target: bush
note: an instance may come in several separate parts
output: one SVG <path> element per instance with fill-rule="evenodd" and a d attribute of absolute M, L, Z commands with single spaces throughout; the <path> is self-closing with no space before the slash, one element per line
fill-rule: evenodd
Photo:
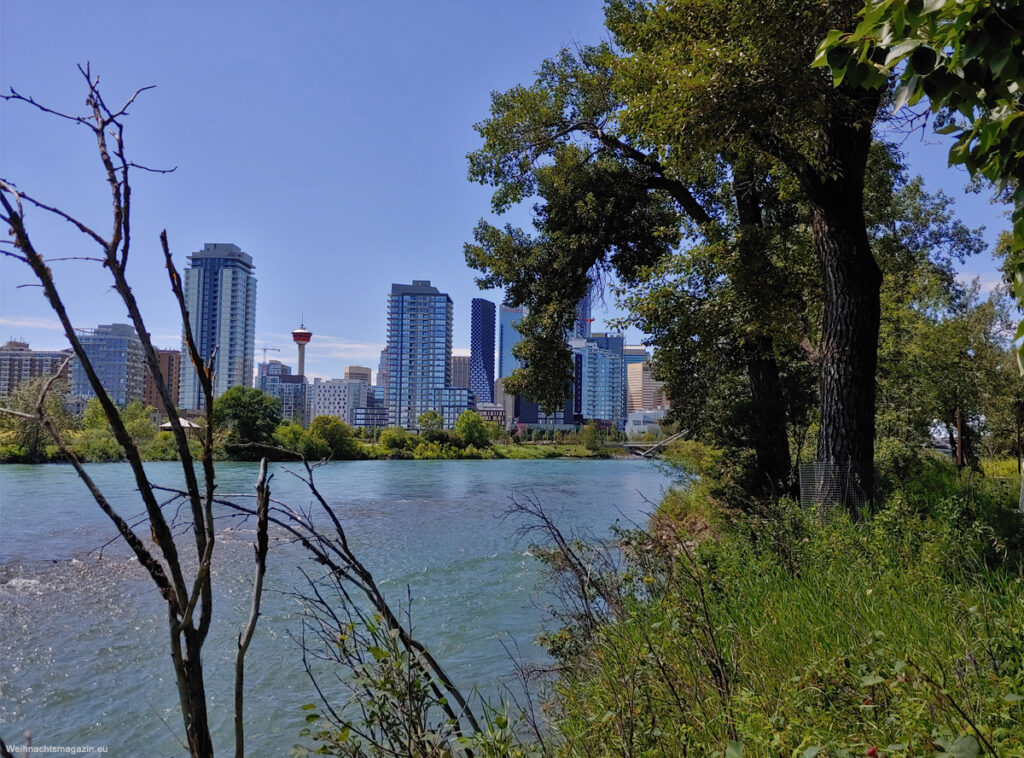
<path fill-rule="evenodd" d="M 384 449 L 390 451 L 403 450 L 408 448 L 410 441 L 410 435 L 403 427 L 389 427 L 380 432 L 378 439 L 378 444 Z"/>
<path fill-rule="evenodd" d="M 361 445 L 356 441 L 352 427 L 345 423 L 340 418 L 329 416 L 318 416 L 309 424 L 308 435 L 322 442 L 328 450 L 330 457 L 336 460 L 350 460 L 362 457 Z"/>
<path fill-rule="evenodd" d="M 882 494 L 891 493 L 903 483 L 920 476 L 923 469 L 923 461 L 920 450 L 909 445 L 901 440 L 890 438 L 884 438 L 877 441 L 875 448 L 875 466 L 877 474 L 877 487 Z"/>

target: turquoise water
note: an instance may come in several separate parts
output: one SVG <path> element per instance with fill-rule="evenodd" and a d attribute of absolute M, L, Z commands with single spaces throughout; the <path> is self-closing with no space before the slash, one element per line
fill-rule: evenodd
<path fill-rule="evenodd" d="M 544 622 L 544 593 L 537 590 L 537 563 L 513 534 L 519 522 L 502 518 L 513 494 L 535 496 L 562 526 L 603 534 L 617 520 L 642 522 L 671 480 L 656 466 L 642 461 L 498 461 L 381 461 L 332 463 L 317 470 L 317 484 L 343 520 L 351 544 L 396 605 L 411 593 L 414 633 L 433 650 L 460 685 L 493 697 L 513 668 L 502 644 L 517 646 L 525 660 L 538 663 L 545 657 L 534 641 Z M 0 466 L 0 738 L 17 745 L 26 729 L 32 731 L 34 744 L 106 746 L 112 756 L 177 756 L 186 754 L 178 740 L 182 730 L 168 649 L 165 607 L 142 569 L 115 537 L 115 531 L 68 466 Z M 316 699 L 292 637 L 301 631 L 301 613 L 291 592 L 302 587 L 300 568 L 313 569 L 300 550 L 277 536 L 271 547 L 261 619 L 247 657 L 246 738 L 255 755 L 283 755 L 297 742 L 304 715 L 298 706 Z M 221 519 L 213 574 L 216 591 L 214 623 L 203 654 L 215 744 L 220 755 L 233 751 L 231 702 L 234 641 L 248 613 L 252 572 L 252 527 Z M 138 514 L 141 506 L 126 464 L 95 464 L 89 471 L 123 514 Z M 227 462 L 218 466 L 218 494 L 253 493 L 257 465 Z M 279 465 L 273 467 L 272 496 L 296 508 L 312 503 L 304 485 Z M 146 466 L 152 482 L 180 487 L 180 469 L 170 462 Z"/>

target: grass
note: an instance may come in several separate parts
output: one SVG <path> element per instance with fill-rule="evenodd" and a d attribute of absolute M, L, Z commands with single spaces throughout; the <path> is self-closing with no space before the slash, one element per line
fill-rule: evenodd
<path fill-rule="evenodd" d="M 1024 580 L 1019 559 L 1021 520 L 996 498 L 975 489 L 940 462 L 927 462 L 916 479 L 894 493 L 872 522 L 853 523 L 844 516 L 823 525 L 784 500 L 768 518 L 717 517 L 711 538 L 694 547 L 692 523 L 708 516 L 705 498 L 714 483 L 700 484 L 688 493 L 669 493 L 664 503 L 660 533 L 635 538 L 617 610 L 584 645 L 563 646 L 563 674 L 555 685 L 551 711 L 566 756 L 854 756 L 976 755 L 988 748 L 1002 756 L 1024 756 Z"/>

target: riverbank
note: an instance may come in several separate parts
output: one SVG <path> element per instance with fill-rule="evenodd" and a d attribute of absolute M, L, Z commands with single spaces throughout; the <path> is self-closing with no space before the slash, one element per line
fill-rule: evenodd
<path fill-rule="evenodd" d="M 731 502 L 726 486 L 710 472 L 695 488 L 666 494 L 651 531 L 623 535 L 624 566 L 614 574 L 585 577 L 595 599 L 585 601 L 599 621 L 589 627 L 576 617 L 546 639 L 561 669 L 546 709 L 563 758 L 633 755 L 819 756 L 1024 755 L 1024 518 L 1016 507 L 1016 487 L 983 486 L 978 472 L 958 472 L 946 457 L 921 455 L 898 482 L 888 484 L 874 516 L 854 521 L 841 510 L 821 515 L 785 498 L 760 504 Z M 1003 473 L 1010 464 L 992 461 L 986 468 Z"/>
<path fill-rule="evenodd" d="M 308 460 L 533 460 L 569 459 L 582 460 L 634 459 L 623 447 L 608 444 L 595 449 L 578 444 L 563 444 L 546 442 L 494 443 L 478 447 L 419 441 L 399 447 L 389 447 L 353 438 L 344 455 L 336 456 L 330 450 L 291 449 L 278 445 L 247 445 L 219 444 L 214 448 L 215 461 L 250 461 L 265 457 L 273 461 L 299 460 L 305 454 Z M 125 460 L 124 453 L 112 438 L 108 440 L 90 434 L 69 435 L 72 449 L 83 462 L 120 462 Z M 31 460 L 27 451 L 15 445 L 0 445 L 0 464 L 23 463 L 67 463 L 56 445 L 45 445 L 37 454 L 37 460 Z M 162 432 L 151 440 L 141 443 L 139 449 L 143 460 L 149 462 L 166 462 L 179 460 L 171 433 Z M 194 457 L 198 459 L 201 451 L 197 442 L 190 445 Z"/>

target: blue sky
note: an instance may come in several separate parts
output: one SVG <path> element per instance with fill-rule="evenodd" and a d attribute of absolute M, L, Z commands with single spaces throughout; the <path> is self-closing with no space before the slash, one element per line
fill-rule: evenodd
<path fill-rule="evenodd" d="M 307 353 L 307 373 L 338 377 L 347 364 L 375 365 L 385 338 L 385 303 L 391 282 L 429 279 L 455 301 L 455 346 L 469 346 L 469 300 L 480 295 L 461 250 L 477 220 L 489 214 L 489 189 L 467 182 L 465 154 L 480 145 L 472 125 L 487 115 L 490 91 L 530 81 L 539 62 L 565 46 L 604 38 L 600 0 L 412 3 L 359 3 L 343 0 L 142 3 L 0 0 L 0 83 L 62 110 L 81 109 L 85 90 L 74 65 L 89 60 L 109 102 L 123 100 L 137 87 L 156 84 L 131 110 L 126 142 L 133 160 L 155 167 L 178 167 L 173 175 L 134 175 L 133 258 L 128 270 L 158 345 L 178 347 L 181 328 L 161 263 L 157 234 L 166 227 L 178 265 L 206 242 L 233 242 L 254 256 L 258 280 L 257 353 L 265 343 L 284 351 L 271 355 L 295 363 L 289 332 L 303 319 L 314 336 Z M 16 103 L 0 104 L 0 175 L 108 233 L 109 199 L 90 133 Z M 38 288 L 25 287 L 31 275 L 16 262 L 0 259 L 0 340 L 23 337 L 36 349 L 64 347 L 66 343 Z M 962 195 L 966 175 L 946 168 L 946 146 L 910 137 L 911 172 L 923 174 L 928 189 L 952 193 L 967 224 L 988 226 L 988 240 L 1009 223 L 984 197 Z M 74 322 L 83 327 L 128 319 L 97 264 L 65 261 L 54 265 Z M 38 248 L 54 256 L 91 254 L 87 243 L 66 224 L 34 210 L 28 220 Z M 980 276 L 986 288 L 998 279 L 988 256 L 970 262 L 963 276 Z M 595 330 L 609 313 L 597 307 Z M 522 210 L 509 216 L 517 224 L 528 220 Z"/>

